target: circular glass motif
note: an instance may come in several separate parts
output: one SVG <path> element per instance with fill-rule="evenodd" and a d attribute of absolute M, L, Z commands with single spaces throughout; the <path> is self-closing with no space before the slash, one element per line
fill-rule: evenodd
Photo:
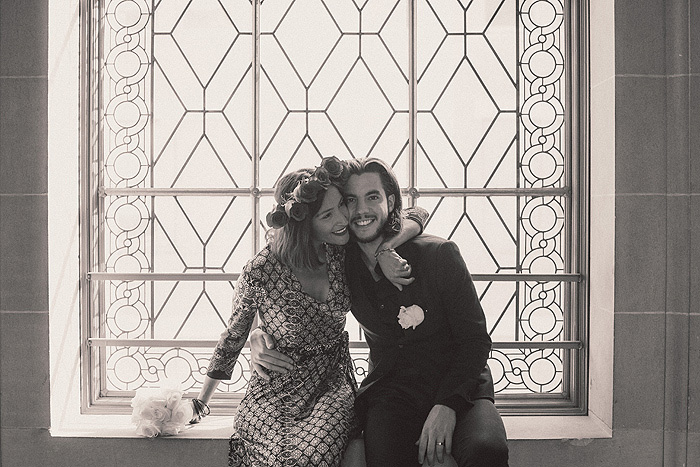
<path fill-rule="evenodd" d="M 529 18 L 536 26 L 543 27 L 547 26 L 553 23 L 556 17 L 556 11 L 553 5 L 547 1 L 544 0 L 533 3 L 528 12 L 529 14 Z"/>
<path fill-rule="evenodd" d="M 139 21 L 142 13 L 138 3 L 131 1 L 121 1 L 115 9 L 115 18 L 120 25 L 124 27 L 135 26 Z"/>

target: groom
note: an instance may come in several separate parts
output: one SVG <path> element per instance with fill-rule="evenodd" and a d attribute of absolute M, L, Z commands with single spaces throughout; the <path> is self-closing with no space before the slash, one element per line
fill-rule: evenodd
<path fill-rule="evenodd" d="M 367 467 L 406 466 L 443 461 L 450 453 L 460 466 L 507 466 L 508 451 L 504 427 L 493 403 L 493 383 L 486 363 L 491 346 L 484 315 L 469 273 L 456 245 L 452 242 L 431 235 L 421 235 L 397 248 L 397 252 L 411 265 L 415 281 L 399 290 L 385 278 L 377 264 L 377 256 L 391 254 L 391 250 L 378 249 L 387 236 L 393 235 L 400 224 L 401 194 L 397 179 L 389 167 L 380 159 L 368 158 L 349 161 L 350 176 L 345 187 L 345 197 L 349 211 L 350 228 L 355 240 L 346 249 L 346 271 L 352 298 L 352 312 L 363 328 L 370 351 L 370 372 L 357 392 L 356 409 L 363 426 Z M 253 363 L 268 368 L 255 354 L 277 353 L 267 349 L 252 335 Z"/>

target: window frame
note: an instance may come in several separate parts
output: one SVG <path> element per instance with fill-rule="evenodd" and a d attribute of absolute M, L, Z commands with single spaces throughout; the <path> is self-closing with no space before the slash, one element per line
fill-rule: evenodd
<path fill-rule="evenodd" d="M 588 280 L 589 271 L 588 232 L 589 215 L 588 196 L 589 173 L 588 162 L 589 147 L 588 108 L 588 52 L 587 48 L 588 28 L 587 20 L 588 1 L 580 1 L 577 8 L 572 8 L 568 21 L 569 38 L 578 38 L 567 46 L 567 58 L 571 72 L 567 74 L 567 87 L 571 122 L 568 126 L 568 149 L 571 155 L 571 194 L 572 220 L 570 237 L 579 239 L 575 248 L 570 248 L 572 269 L 578 273 L 557 275 L 557 279 L 563 279 L 577 289 L 575 294 L 577 303 L 574 307 L 579 310 L 574 326 L 578 339 L 563 344 L 565 348 L 576 349 L 575 356 L 568 359 L 578 370 L 563 384 L 576 388 L 569 399 L 538 394 L 497 396 L 497 404 L 502 413 L 536 415 L 566 414 L 585 415 L 588 410 Z M 93 346 L 106 345 L 108 341 L 92 338 L 90 320 L 84 317 L 91 315 L 89 304 L 94 302 L 95 288 L 89 283 L 106 279 L 105 273 L 91 272 L 91 255 L 89 242 L 91 225 L 87 222 L 80 222 L 81 242 L 81 331 L 84 338 L 81 343 L 82 359 L 81 364 L 83 375 L 93 374 Z M 81 205 L 99 205 L 100 199 L 95 199 L 89 175 L 91 164 L 90 142 L 94 141 L 91 103 L 89 99 L 81 99 L 81 182 L 80 189 Z M 128 410 L 128 398 L 101 398 L 93 378 L 89 378 L 90 384 L 81 384 L 83 410 L 90 413 L 114 413 Z M 415 185 L 415 175 L 410 175 L 410 186 L 403 190 L 412 205 L 422 195 L 469 195 L 469 189 L 418 189 Z M 91 74 L 89 60 L 81 60 L 81 96 L 94 96 L 91 79 L 83 79 Z M 260 218 L 259 197 L 272 191 L 254 187 L 232 191 L 239 194 L 249 193 L 254 199 L 252 217 Z M 96 30 L 93 23 L 81 33 L 82 52 L 90 52 L 92 45 L 90 32 Z M 509 276 L 501 274 L 473 274 L 475 281 L 490 279 L 503 280 Z M 413 117 L 410 127 L 409 143 L 414 155 L 416 146 L 415 121 Z M 495 343 L 494 348 L 523 348 L 522 343 Z M 219 407 L 232 413 L 233 408 L 228 401 L 222 401 Z M 254 40 L 254 55 L 259 65 L 259 42 Z M 91 0 L 82 0 L 83 11 L 90 11 Z M 254 229 L 255 251 L 259 246 L 259 236 Z M 411 54 L 411 68 L 415 74 L 415 54 Z M 237 274 L 224 274 L 225 278 L 236 280 Z M 410 98 L 415 108 L 415 85 Z M 257 11 L 260 3 L 253 1 Z M 415 156 L 409 156 L 409 161 L 415 161 Z M 411 26 L 415 36 L 415 22 Z M 254 221 L 253 229 L 260 228 Z M 538 344 L 538 348 L 550 346 Z M 259 95 L 259 87 L 254 91 Z"/>
<path fill-rule="evenodd" d="M 49 312 L 51 437 L 136 438 L 130 417 L 81 414 L 80 361 L 83 346 L 80 334 L 80 276 L 78 238 L 80 230 L 79 205 L 79 173 L 78 154 L 82 151 L 79 126 L 83 124 L 80 110 L 81 50 L 84 39 L 81 35 L 80 24 L 86 0 L 66 0 L 49 4 L 49 59 L 48 100 L 49 104 L 48 173 L 49 289 Z M 586 416 L 555 415 L 545 416 L 503 416 L 509 440 L 576 440 L 612 437 L 613 407 L 615 228 L 615 53 L 614 0 L 604 0 L 589 7 L 580 9 L 590 26 L 590 87 L 585 88 L 590 98 L 590 123 L 586 122 L 590 132 L 587 144 L 590 150 L 590 177 L 591 187 L 589 209 L 596 222 L 590 228 L 590 284 L 589 383 L 589 410 Z M 230 416 L 212 416 L 205 423 L 177 438 L 227 439 L 230 434 Z"/>

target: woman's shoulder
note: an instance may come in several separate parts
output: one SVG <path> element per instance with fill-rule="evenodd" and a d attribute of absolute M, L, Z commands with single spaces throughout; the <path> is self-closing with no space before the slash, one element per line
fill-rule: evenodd
<path fill-rule="evenodd" d="M 250 259 L 243 268 L 242 273 L 253 278 L 261 278 L 269 274 L 274 270 L 279 270 L 282 268 L 282 264 L 277 257 L 271 250 L 270 245 L 268 245 L 263 248 Z"/>
<path fill-rule="evenodd" d="M 271 250 L 271 246 L 268 244 L 259 251 L 247 262 L 246 266 L 255 267 L 259 267 L 264 265 L 268 263 L 274 262 L 275 256 Z"/>

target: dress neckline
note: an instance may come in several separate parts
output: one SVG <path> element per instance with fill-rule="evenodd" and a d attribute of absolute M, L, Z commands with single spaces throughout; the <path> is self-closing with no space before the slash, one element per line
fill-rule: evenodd
<path fill-rule="evenodd" d="M 327 275 L 328 283 L 329 287 L 326 296 L 325 301 L 322 301 L 305 291 L 299 279 L 290 266 L 286 265 L 292 279 L 293 284 L 297 290 L 305 295 L 314 302 L 328 306 L 331 300 L 333 292 L 333 281 L 334 277 L 331 265 L 331 254 L 328 246 L 325 242 L 323 245 L 325 250 Z"/>

